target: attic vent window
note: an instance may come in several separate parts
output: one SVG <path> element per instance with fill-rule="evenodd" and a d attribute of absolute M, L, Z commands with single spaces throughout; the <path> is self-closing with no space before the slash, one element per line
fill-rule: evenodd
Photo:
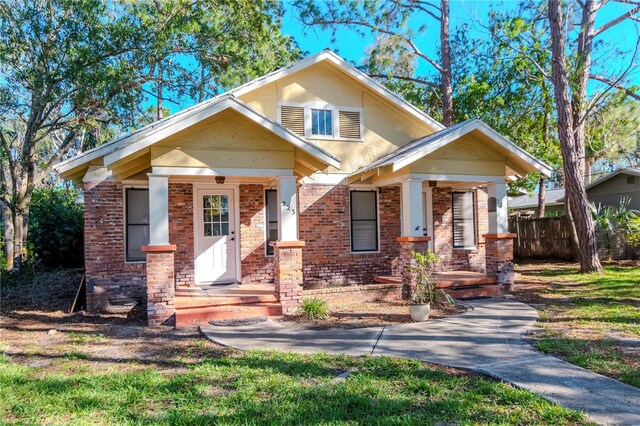
<path fill-rule="evenodd" d="M 347 139 L 361 139 L 361 125 L 360 112 L 356 111 L 349 111 L 339 110 L 339 117 L 340 137 Z"/>
<path fill-rule="evenodd" d="M 312 139 L 329 139 L 355 141 L 361 141 L 363 136 L 362 125 L 362 110 L 358 108 L 334 106 L 323 102 L 311 102 L 304 104 L 279 104 L 280 123 L 294 133 L 300 136 Z"/>
<path fill-rule="evenodd" d="M 280 120 L 282 125 L 296 134 L 300 136 L 305 136 L 305 119 L 304 121 L 305 112 L 303 107 L 291 106 L 281 106 L 280 111 Z"/>
<path fill-rule="evenodd" d="M 628 184 L 632 185 L 636 183 L 636 177 L 634 176 L 628 176 L 627 179 L 627 184 Z"/>

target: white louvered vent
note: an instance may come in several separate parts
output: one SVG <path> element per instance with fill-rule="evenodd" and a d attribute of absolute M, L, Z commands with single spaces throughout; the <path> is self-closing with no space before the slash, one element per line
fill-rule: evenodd
<path fill-rule="evenodd" d="M 361 132 L 360 113 L 356 111 L 342 111 L 342 109 L 339 113 L 340 138 L 357 139 L 361 139 Z"/>
<path fill-rule="evenodd" d="M 300 136 L 305 136 L 304 115 L 304 108 L 295 106 L 280 106 L 280 123 L 285 127 Z"/>

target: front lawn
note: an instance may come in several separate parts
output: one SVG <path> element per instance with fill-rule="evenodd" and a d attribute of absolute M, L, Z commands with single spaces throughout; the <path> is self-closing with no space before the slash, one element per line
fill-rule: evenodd
<path fill-rule="evenodd" d="M 635 386 L 640 387 L 640 265 L 631 263 L 610 264 L 605 266 L 605 275 L 594 274 L 580 275 L 576 273 L 578 268 L 575 264 L 563 263 L 549 264 L 539 263 L 519 264 L 514 294 L 518 300 L 533 304 L 540 312 L 539 330 L 531 334 L 538 349 L 564 358 L 568 361 Z"/>
<path fill-rule="evenodd" d="M 149 329 L 124 317 L 68 315 L 59 312 L 13 311 L 3 315 L 0 338 L 0 423 L 53 424 L 318 424 L 587 424 L 583 415 L 555 405 L 530 392 L 475 374 L 415 361 L 378 357 L 355 357 L 320 355 L 292 355 L 270 352 L 238 352 L 222 348 L 204 339 L 193 329 Z"/>

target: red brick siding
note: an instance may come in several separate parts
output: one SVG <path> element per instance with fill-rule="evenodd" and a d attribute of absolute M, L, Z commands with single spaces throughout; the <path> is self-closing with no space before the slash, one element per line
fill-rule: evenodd
<path fill-rule="evenodd" d="M 438 188 L 433 189 L 434 250 L 440 258 L 439 269 L 444 271 L 453 270 L 468 270 L 479 272 L 485 272 L 485 245 L 481 235 L 488 231 L 487 194 L 485 188 L 476 190 L 476 209 L 475 213 L 476 221 L 476 235 L 477 245 L 475 249 L 453 249 L 452 188 Z"/>
<path fill-rule="evenodd" d="M 303 276 L 301 267 L 302 263 L 302 247 L 291 246 L 293 247 L 275 247 L 275 260 L 274 264 L 275 286 L 275 292 L 282 307 L 283 313 L 288 314 L 294 313 L 301 304 L 302 294 Z"/>
<path fill-rule="evenodd" d="M 175 183 L 169 182 L 169 242 L 177 246 L 175 254 L 175 273 L 176 285 L 181 286 L 194 284 L 194 256 L 193 187 L 192 183 Z"/>
<path fill-rule="evenodd" d="M 92 310 L 100 310 L 109 306 L 109 300 L 125 297 L 146 300 L 146 265 L 142 263 L 125 263 L 124 220 L 124 214 L 123 185 L 114 181 L 104 181 L 98 184 L 86 183 L 84 189 L 85 208 L 84 213 L 85 265 L 88 282 L 93 282 L 93 292 L 87 292 L 87 309 Z"/>
<path fill-rule="evenodd" d="M 400 234 L 400 188 L 379 188 L 380 252 L 363 254 L 351 253 L 350 242 L 349 186 L 343 185 L 303 185 L 298 188 L 299 208 L 299 238 L 307 243 L 303 251 L 303 265 L 305 288 L 335 285 L 370 283 L 376 275 L 389 275 L 398 256 L 398 246 L 395 240 Z"/>
<path fill-rule="evenodd" d="M 261 185 L 240 185 L 239 195 L 240 213 L 241 274 L 243 283 L 274 283 L 274 257 L 266 257 L 266 241 L 265 226 L 266 220 L 265 197 L 265 187 Z"/>

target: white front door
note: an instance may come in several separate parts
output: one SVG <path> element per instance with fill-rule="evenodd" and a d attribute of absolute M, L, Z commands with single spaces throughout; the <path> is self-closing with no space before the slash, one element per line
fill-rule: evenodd
<path fill-rule="evenodd" d="M 197 189 L 195 197 L 196 234 L 195 239 L 196 250 L 195 269 L 195 277 L 196 283 L 227 283 L 236 282 L 236 242 L 234 212 L 234 194 L 232 189 L 217 190 L 209 189 Z"/>

